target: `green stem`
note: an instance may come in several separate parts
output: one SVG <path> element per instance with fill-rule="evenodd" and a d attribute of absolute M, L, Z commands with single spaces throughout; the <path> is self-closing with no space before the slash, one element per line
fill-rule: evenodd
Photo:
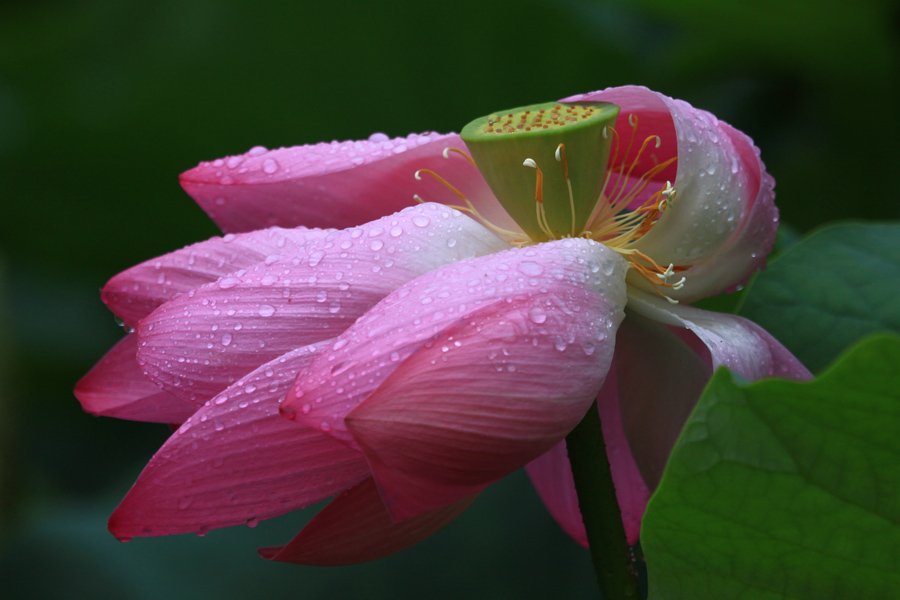
<path fill-rule="evenodd" d="M 598 410 L 595 402 L 580 424 L 567 436 L 566 441 L 580 508 L 588 539 L 596 575 L 604 600 L 635 600 L 641 597 L 630 548 L 627 542 L 607 456 Z"/>

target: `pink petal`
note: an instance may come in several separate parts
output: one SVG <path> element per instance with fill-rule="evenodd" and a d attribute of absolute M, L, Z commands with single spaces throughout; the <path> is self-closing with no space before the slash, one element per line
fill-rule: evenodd
<path fill-rule="evenodd" d="M 552 448 L 580 420 L 601 385 L 612 355 L 612 339 L 621 315 L 624 263 L 618 255 L 598 243 L 580 239 L 547 243 L 450 266 L 417 279 L 385 299 L 345 333 L 298 378 L 297 385 L 281 410 L 364 450 L 393 518 L 408 518 L 468 496 Z"/>
<path fill-rule="evenodd" d="M 573 96 L 560 102 L 601 101 L 613 103 L 621 107 L 615 128 L 616 134 L 613 140 L 613 153 L 611 157 L 611 166 L 625 165 L 625 169 L 610 171 L 605 194 L 609 197 L 614 197 L 623 189 L 625 194 L 634 189 L 641 175 L 657 164 L 677 156 L 678 146 L 675 128 L 668 108 L 662 95 L 639 86 L 624 86 Z M 637 197 L 638 205 L 665 186 L 666 181 L 676 181 L 677 164 L 672 164 L 654 177 L 642 194 Z M 644 140 L 652 136 L 659 136 L 660 148 L 650 145 L 650 150 L 639 154 L 640 147 Z M 627 176 L 629 166 L 637 160 L 631 177 Z"/>
<path fill-rule="evenodd" d="M 808 380 L 813 376 L 790 352 L 762 328 L 747 319 L 733 315 L 706 311 L 682 304 L 672 305 L 658 296 L 635 290 L 629 290 L 628 306 L 642 315 L 669 325 L 686 328 L 697 336 L 707 347 L 711 355 L 713 370 L 724 365 L 750 382 L 767 377 L 779 377 L 798 380 Z"/>
<path fill-rule="evenodd" d="M 140 264 L 121 273 L 110 280 L 101 292 L 101 297 L 112 312 L 132 327 L 163 303 L 176 296 L 187 292 L 239 270 L 264 261 L 271 255 L 294 254 L 306 243 L 324 237 L 330 231 L 320 230 L 271 228 L 264 230 L 212 238 Z"/>
<path fill-rule="evenodd" d="M 169 392 L 198 406 L 256 367 L 292 349 L 339 334 L 381 298 L 406 281 L 448 263 L 497 251 L 509 245 L 461 213 L 438 204 L 425 204 L 353 229 L 335 232 L 298 250 L 297 254 L 276 257 L 169 301 L 142 321 L 137 329 L 141 340 L 137 356 L 149 377 Z"/>
<path fill-rule="evenodd" d="M 542 244 L 522 250 L 518 249 L 453 264 L 426 274 L 407 283 L 383 299 L 334 342 L 299 378 L 282 405 L 282 412 L 288 416 L 325 429 L 333 436 L 351 445 L 355 444 L 343 421 L 345 415 L 365 400 L 405 359 L 433 343 L 446 329 L 458 327 L 460 320 L 482 309 L 499 311 L 496 305 L 523 295 L 532 296 L 542 290 L 571 286 L 569 279 L 578 279 L 578 287 L 589 287 L 593 294 L 604 294 L 613 312 L 617 314 L 624 298 L 621 280 L 624 276 L 624 260 L 604 246 L 579 239 Z M 551 305 L 535 308 L 536 320 L 555 318 Z M 554 332 L 564 347 L 566 331 Z"/>
<path fill-rule="evenodd" d="M 340 492 L 364 479 L 369 474 L 365 460 L 361 455 L 321 433 L 289 422 L 278 415 L 278 403 L 301 368 L 308 364 L 319 348 L 307 346 L 275 359 L 237 382 L 204 406 L 172 435 L 144 469 L 134 486 L 110 518 L 109 530 L 121 540 L 141 536 L 197 532 L 244 523 L 249 524 L 307 506 Z"/>
<path fill-rule="evenodd" d="M 428 175 L 418 182 L 413 175 L 420 169 L 433 170 L 462 191 L 475 203 L 484 202 L 486 206 L 498 206 L 479 173 L 460 156 L 450 152 L 446 160 L 442 154 L 445 148 L 466 149 L 458 135 L 426 134 L 391 139 L 376 133 L 369 140 L 323 143 L 268 151 L 258 147 L 243 155 L 201 164 L 181 176 L 181 185 L 224 231 L 245 231 L 273 226 L 292 227 L 296 226 L 345 228 L 368 222 L 415 204 L 414 195 L 418 193 L 425 201 L 461 204 L 460 200 Z"/>
<path fill-rule="evenodd" d="M 661 161 L 674 155 L 669 140 L 677 141 L 677 174 L 663 173 L 656 177 L 657 184 L 672 179 L 678 195 L 655 226 L 633 246 L 663 265 L 693 266 L 679 275 L 688 278 L 684 288 L 667 294 L 674 298 L 689 302 L 733 288 L 762 266 L 774 240 L 778 214 L 774 204 L 774 181 L 765 171 L 757 149 L 749 138 L 709 113 L 642 87 L 626 86 L 572 97 L 565 101 L 609 101 L 622 107 L 616 129 L 625 133 L 628 114 L 634 114 L 639 122 L 635 143 L 642 142 L 648 135 L 659 134 L 663 145 L 651 154 Z M 636 273 L 630 275 L 629 282 L 648 291 L 649 287 Z"/>
<path fill-rule="evenodd" d="M 450 505 L 399 523 L 393 522 L 385 509 L 373 480 L 369 478 L 332 501 L 286 546 L 259 549 L 259 553 L 267 559 L 307 565 L 332 566 L 353 564 L 376 560 L 403 550 L 435 534 L 464 512 L 474 500 L 475 496 L 463 499 Z"/>
<path fill-rule="evenodd" d="M 182 423 L 195 411 L 195 407 L 162 391 L 143 374 L 135 358 L 137 335 L 131 333 L 117 343 L 76 385 L 74 392 L 85 411 L 92 414 L 130 420 L 167 423 Z"/>
<path fill-rule="evenodd" d="M 665 326 L 636 314 L 630 314 L 620 328 L 616 348 L 616 357 L 618 388 L 618 405 L 621 411 L 621 419 L 634 461 L 648 487 L 653 490 L 657 487 L 672 448 L 688 417 L 696 404 L 712 373 L 711 366 Z"/>
<path fill-rule="evenodd" d="M 597 399 L 606 448 L 628 544 L 636 544 L 639 538 L 641 520 L 650 494 L 634 461 L 623 428 L 618 396 L 617 369 L 612 367 Z M 551 514 L 564 531 L 585 548 L 588 544 L 564 440 L 546 454 L 529 464 L 526 468 L 532 482 Z"/>
<path fill-rule="evenodd" d="M 565 532 L 584 548 L 589 546 L 580 510 L 572 472 L 568 457 L 566 443 L 564 439 L 550 450 L 527 465 L 526 471 L 540 497 L 551 515 Z M 611 381 L 609 374 L 604 387 Z"/>

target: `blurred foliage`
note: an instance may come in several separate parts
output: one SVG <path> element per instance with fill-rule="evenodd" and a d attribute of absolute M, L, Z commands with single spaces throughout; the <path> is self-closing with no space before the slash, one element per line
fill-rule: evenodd
<path fill-rule="evenodd" d="M 0 222 L 0 252 L 6 260 L 7 319 L 0 335 L 10 349 L 2 364 L 3 437 L 17 474 L 14 491 L 3 488 L 3 498 L 18 498 L 15 511 L 2 504 L 8 526 L 0 536 L 0 569 L 6 582 L 30 582 L 32 595 L 77 597 L 75 581 L 88 581 L 83 596 L 143 598 L 184 589 L 182 597 L 246 597 L 257 581 L 267 593 L 323 597 L 336 588 L 351 597 L 404 596 L 413 590 L 431 597 L 542 598 L 569 581 L 556 595 L 575 597 L 593 593 L 586 555 L 557 530 L 521 476 L 485 495 L 462 521 L 416 550 L 370 565 L 344 570 L 289 568 L 255 559 L 253 546 L 287 541 L 297 527 L 274 520 L 272 528 L 211 533 L 219 540 L 143 539 L 121 547 L 104 530 L 103 519 L 169 431 L 159 426 L 95 419 L 82 413 L 70 389 L 120 334 L 96 294 L 107 278 L 132 264 L 217 233 L 214 226 L 178 187 L 177 175 L 198 162 L 245 151 L 254 145 L 277 146 L 427 130 L 453 131 L 480 114 L 613 85 L 640 83 L 711 111 L 754 137 L 776 181 L 783 219 L 801 232 L 836 218 L 900 218 L 881 182 L 898 164 L 898 5 L 886 1 L 792 0 L 509 1 L 296 3 L 283 0 L 33 1 L 0 4 L 0 164 L 4 217 Z M 55 580 L 41 580 L 49 567 Z"/>

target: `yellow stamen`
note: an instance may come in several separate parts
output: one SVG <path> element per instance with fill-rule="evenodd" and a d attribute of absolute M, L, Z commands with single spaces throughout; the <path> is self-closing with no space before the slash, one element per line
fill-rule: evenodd
<path fill-rule="evenodd" d="M 541 230 L 550 240 L 555 238 L 546 219 L 545 209 L 543 203 L 543 173 L 534 160 L 530 158 L 526 158 L 522 165 L 536 170 L 535 206 L 536 212 L 536 219 Z"/>
<path fill-rule="evenodd" d="M 570 236 L 575 238 L 575 230 L 576 216 L 575 211 L 574 198 L 571 181 L 569 177 L 568 167 L 565 155 L 565 147 L 563 143 L 560 143 L 555 152 L 555 157 L 558 162 L 562 162 L 564 169 L 564 174 L 568 189 L 570 209 L 571 211 L 571 229 Z"/>
<path fill-rule="evenodd" d="M 477 169 L 476 164 L 470 155 L 466 152 L 460 149 L 453 147 L 447 147 L 442 151 L 442 155 L 445 159 L 449 159 L 449 152 L 453 152 L 458 154 L 466 159 L 471 165 Z"/>

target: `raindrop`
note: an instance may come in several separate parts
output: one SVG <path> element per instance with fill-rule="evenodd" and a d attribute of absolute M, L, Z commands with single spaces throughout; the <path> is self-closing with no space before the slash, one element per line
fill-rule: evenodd
<path fill-rule="evenodd" d="M 547 318 L 547 315 L 545 311 L 539 307 L 535 307 L 530 310 L 529 315 L 530 319 L 535 323 L 540 324 L 545 322 Z"/>
<path fill-rule="evenodd" d="M 275 308 L 271 305 L 265 304 L 261 305 L 258 312 L 261 317 L 271 317 L 275 312 Z"/>
<path fill-rule="evenodd" d="M 415 226 L 422 228 L 427 227 L 430 223 L 430 219 L 424 216 L 418 215 L 413 217 L 412 221 Z"/>
<path fill-rule="evenodd" d="M 266 158 L 263 163 L 263 171 L 267 174 L 274 174 L 279 168 L 278 164 L 275 160 L 271 158 Z"/>
<path fill-rule="evenodd" d="M 223 346 L 227 346 L 231 344 L 233 338 L 231 333 L 225 333 L 222 338 L 221 342 Z"/>
<path fill-rule="evenodd" d="M 543 268 L 538 264 L 534 262 L 528 261 L 520 263 L 518 267 L 519 271 L 526 275 L 533 276 L 540 276 L 543 272 Z"/>

